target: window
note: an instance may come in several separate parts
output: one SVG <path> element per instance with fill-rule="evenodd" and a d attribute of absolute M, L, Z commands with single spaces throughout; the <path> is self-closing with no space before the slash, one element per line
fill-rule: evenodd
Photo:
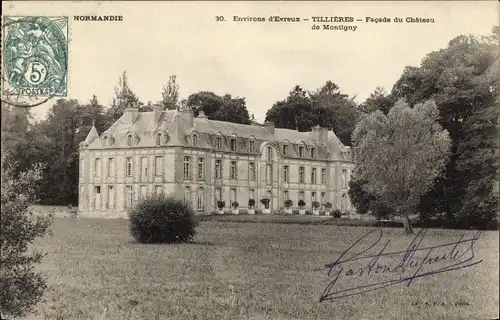
<path fill-rule="evenodd" d="M 286 200 L 284 201 L 289 200 L 289 193 L 286 189 L 284 192 L 283 190 L 283 199 Z"/>
<path fill-rule="evenodd" d="M 267 184 L 271 184 L 273 179 L 272 178 L 273 173 L 272 170 L 272 166 L 271 164 L 267 164 L 266 167 L 266 180 Z"/>
<path fill-rule="evenodd" d="M 255 142 L 254 140 L 250 140 L 249 143 L 249 151 L 250 153 L 254 153 L 255 151 Z"/>
<path fill-rule="evenodd" d="M 325 201 L 325 192 L 321 192 L 321 203 L 323 204 Z"/>
<path fill-rule="evenodd" d="M 311 175 L 311 184 L 316 184 L 316 168 L 312 168 Z"/>
<path fill-rule="evenodd" d="M 148 158 L 146 157 L 141 157 L 141 175 L 142 180 L 146 180 L 148 176 Z"/>
<path fill-rule="evenodd" d="M 157 133 L 156 138 L 156 146 L 160 146 L 161 144 L 161 133 Z"/>
<path fill-rule="evenodd" d="M 147 197 L 147 186 L 145 185 L 141 185 L 140 190 L 140 198 L 143 199 Z"/>
<path fill-rule="evenodd" d="M 85 162 L 83 158 L 81 159 L 80 160 L 81 169 L 80 172 L 81 177 L 84 177 L 85 169 Z"/>
<path fill-rule="evenodd" d="M 163 191 L 163 189 L 161 185 L 156 185 L 155 188 L 155 193 L 156 195 L 160 195 Z"/>
<path fill-rule="evenodd" d="M 299 194 L 299 200 L 304 200 L 304 191 L 300 191 Z"/>
<path fill-rule="evenodd" d="M 204 190 L 201 186 L 198 190 L 197 201 L 197 208 L 199 211 L 203 211 L 205 209 L 204 206 L 204 196 L 205 198 Z"/>
<path fill-rule="evenodd" d="M 155 176 L 161 176 L 163 173 L 163 157 L 161 156 L 155 156 Z"/>
<path fill-rule="evenodd" d="M 198 158 L 198 180 L 204 180 L 204 158 Z"/>
<path fill-rule="evenodd" d="M 108 138 L 106 135 L 103 139 L 103 146 L 104 148 L 108 147 Z"/>
<path fill-rule="evenodd" d="M 222 148 L 222 139 L 221 137 L 217 137 L 216 140 L 216 148 L 217 150 L 221 150 Z"/>
<path fill-rule="evenodd" d="M 101 177 L 101 160 L 100 158 L 96 158 L 95 161 L 95 177 Z"/>
<path fill-rule="evenodd" d="M 283 145 L 283 155 L 286 156 L 288 155 L 288 145 Z"/>
<path fill-rule="evenodd" d="M 130 146 L 128 147 L 132 146 L 132 135 L 129 134 L 127 137 L 127 146 Z"/>
<path fill-rule="evenodd" d="M 271 147 L 267 147 L 267 161 L 272 161 L 272 149 Z"/>
<path fill-rule="evenodd" d="M 193 135 L 192 138 L 192 144 L 193 146 L 197 146 L 198 144 L 198 139 L 197 135 Z"/>
<path fill-rule="evenodd" d="M 343 169 L 342 172 L 342 185 L 344 188 L 347 187 L 347 170 Z"/>
<path fill-rule="evenodd" d="M 133 204 L 133 193 L 132 186 L 126 186 L 126 198 L 125 207 L 127 208 L 131 208 Z"/>
<path fill-rule="evenodd" d="M 106 208 L 109 209 L 114 209 L 115 205 L 115 201 L 114 188 L 113 186 L 108 186 L 108 200 L 106 204 Z"/>
<path fill-rule="evenodd" d="M 230 193 L 230 205 L 232 208 L 232 203 L 235 201 L 237 201 L 236 193 L 236 189 L 235 188 L 231 188 Z"/>
<path fill-rule="evenodd" d="M 100 186 L 96 186 L 95 188 L 95 192 L 96 194 L 100 194 L 101 190 L 101 187 Z"/>
<path fill-rule="evenodd" d="M 222 177 L 222 164 L 221 160 L 215 160 L 215 178 L 217 179 L 221 179 Z"/>
<path fill-rule="evenodd" d="M 190 204 L 191 202 L 191 190 L 189 186 L 186 186 L 185 188 L 184 197 L 184 201 Z"/>
<path fill-rule="evenodd" d="M 311 201 L 316 201 L 316 194 L 317 196 L 316 192 L 311 192 Z"/>
<path fill-rule="evenodd" d="M 132 176 L 132 159 L 131 157 L 127 157 L 126 160 L 126 176 Z"/>
<path fill-rule="evenodd" d="M 304 183 L 304 167 L 299 167 L 299 183 Z"/>
<path fill-rule="evenodd" d="M 301 146 L 299 148 L 299 157 L 303 158 L 301 157 L 303 157 L 304 148 L 305 147 Z"/>
<path fill-rule="evenodd" d="M 289 166 L 287 165 L 286 164 L 283 168 L 283 181 L 285 182 L 289 182 Z"/>
<path fill-rule="evenodd" d="M 236 151 L 237 147 L 237 140 L 233 138 L 230 141 L 230 147 L 231 151 Z"/>
<path fill-rule="evenodd" d="M 184 179 L 190 179 L 191 177 L 191 159 L 189 156 L 185 156 L 184 158 L 184 162 L 183 173 Z"/>
<path fill-rule="evenodd" d="M 235 161 L 231 161 L 230 172 L 230 179 L 237 179 L 237 162 Z"/>
<path fill-rule="evenodd" d="M 249 199 L 255 199 L 255 190 L 253 189 L 249 189 Z"/>
<path fill-rule="evenodd" d="M 256 179 L 256 167 L 254 162 L 250 162 L 249 165 L 249 180 L 251 181 L 255 181 Z"/>
<path fill-rule="evenodd" d="M 215 200 L 217 201 L 222 199 L 222 189 L 220 188 L 216 188 L 215 191 Z"/>
<path fill-rule="evenodd" d="M 311 158 L 314 158 L 312 159 L 316 158 L 316 150 L 315 148 L 311 148 L 310 152 L 311 154 Z"/>
<path fill-rule="evenodd" d="M 108 158 L 108 177 L 114 177 L 115 175 L 115 163 L 114 158 Z"/>
<path fill-rule="evenodd" d="M 321 170 L 321 184 L 326 184 L 326 170 L 327 169 L 323 168 Z"/>

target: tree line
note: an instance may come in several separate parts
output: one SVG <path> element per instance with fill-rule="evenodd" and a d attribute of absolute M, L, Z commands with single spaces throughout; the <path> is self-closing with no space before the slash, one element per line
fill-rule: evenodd
<path fill-rule="evenodd" d="M 355 162 L 363 158 L 363 144 L 373 126 L 394 127 L 378 137 L 394 142 L 388 145 L 378 142 L 370 152 L 380 152 L 380 161 L 398 161 L 396 155 L 391 159 L 384 152 L 405 140 L 414 144 L 405 151 L 420 152 L 421 174 L 428 174 L 427 179 L 418 178 L 426 187 L 413 189 L 409 208 L 418 212 L 424 220 L 438 219 L 447 226 L 483 228 L 497 223 L 498 183 L 498 153 L 499 57 L 499 27 L 494 27 L 492 35 L 487 37 L 463 35 L 451 40 L 446 48 L 427 54 L 418 67 L 406 67 L 389 93 L 379 86 L 363 103 L 356 103 L 355 98 L 343 93 L 334 81 L 328 81 L 319 89 L 307 90 L 296 84 L 283 100 L 275 102 L 266 113 L 265 121 L 272 122 L 276 127 L 308 131 L 318 124 L 333 130 L 344 144 L 353 147 Z M 78 147 L 94 124 L 100 135 L 122 115 L 126 107 L 133 106 L 142 111 L 151 111 L 154 104 L 161 104 L 164 109 L 174 109 L 186 105 L 192 107 L 196 115 L 202 110 L 209 119 L 245 124 L 250 124 L 254 117 L 248 113 L 245 97 L 234 97 L 229 94 L 219 95 L 209 91 L 199 91 L 180 101 L 178 81 L 173 74 L 163 88 L 160 101 L 143 103 L 131 88 L 127 74 L 123 72 L 119 79 L 111 105 L 106 107 L 94 96 L 86 103 L 71 99 L 58 99 L 48 112 L 46 118 L 40 121 L 33 120 L 29 109 L 13 108 L 2 104 L 2 150 L 3 164 L 13 168 L 14 175 L 23 172 L 38 163 L 45 164 L 37 195 L 43 204 L 78 204 Z M 370 167 L 360 165 L 351 182 L 349 196 L 359 213 L 371 213 L 381 217 L 398 214 L 399 209 L 387 201 L 387 194 L 377 193 L 370 170 L 378 166 L 370 158 Z M 449 141 L 426 135 L 418 126 L 407 125 L 396 135 L 396 130 L 400 123 L 390 118 L 417 120 L 434 129 L 433 123 L 424 119 L 431 119 L 447 133 Z M 443 163 L 436 162 L 432 150 L 441 150 L 441 146 L 447 146 L 443 152 L 438 154 Z M 440 164 L 437 168 L 424 166 L 425 160 Z"/>

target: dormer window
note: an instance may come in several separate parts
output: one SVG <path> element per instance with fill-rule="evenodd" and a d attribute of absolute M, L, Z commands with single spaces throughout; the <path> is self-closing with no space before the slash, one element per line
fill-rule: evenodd
<path fill-rule="evenodd" d="M 161 144 L 161 133 L 157 133 L 156 138 L 156 146 L 160 146 Z"/>
<path fill-rule="evenodd" d="M 231 151 L 236 151 L 237 147 L 237 142 L 235 138 L 232 138 L 230 141 L 230 147 Z"/>
<path fill-rule="evenodd" d="M 132 140 L 133 138 L 131 134 L 130 133 L 127 137 L 127 146 L 130 146 L 128 147 L 132 146 Z"/>
<path fill-rule="evenodd" d="M 216 137 L 215 146 L 217 150 L 221 150 L 222 148 L 222 138 L 220 137 Z"/>
<path fill-rule="evenodd" d="M 299 146 L 299 157 L 303 158 L 304 152 L 304 148 L 303 146 Z"/>
<path fill-rule="evenodd" d="M 272 161 L 272 149 L 271 147 L 267 147 L 267 161 Z"/>
<path fill-rule="evenodd" d="M 288 155 L 288 145 L 283 145 L 283 155 L 286 156 Z"/>
<path fill-rule="evenodd" d="M 195 133 L 192 137 L 192 144 L 193 146 L 197 146 L 198 144 L 198 138 L 196 134 Z"/>
<path fill-rule="evenodd" d="M 316 158 L 316 150 L 315 148 L 311 148 L 310 152 L 311 156 L 311 158 L 314 158 L 312 159 Z"/>
<path fill-rule="evenodd" d="M 254 140 L 250 140 L 249 143 L 249 151 L 250 153 L 254 153 L 255 151 L 255 142 Z"/>
<path fill-rule="evenodd" d="M 106 135 L 103 139 L 103 147 L 106 148 L 108 147 L 108 138 Z"/>

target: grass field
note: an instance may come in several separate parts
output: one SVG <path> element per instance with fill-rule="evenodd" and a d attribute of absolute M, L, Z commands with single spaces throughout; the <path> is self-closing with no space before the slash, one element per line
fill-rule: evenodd
<path fill-rule="evenodd" d="M 75 218 L 58 218 L 53 227 L 53 234 L 37 242 L 33 249 L 48 253 L 39 269 L 47 274 L 49 287 L 35 314 L 27 319 L 287 319 L 489 319 L 498 318 L 499 275 L 498 232 L 484 232 L 474 246 L 474 255 L 485 261 L 475 266 L 417 279 L 409 286 L 399 284 L 365 294 L 320 303 L 319 298 L 329 281 L 324 264 L 331 263 L 358 238 L 372 228 L 323 225 L 244 223 L 220 221 L 205 221 L 200 224 L 194 243 L 175 245 L 143 245 L 135 243 L 128 232 L 128 220 L 110 220 Z M 473 236 L 473 231 L 443 230 L 428 230 L 423 243 L 428 246 L 459 240 L 460 235 Z M 384 239 L 391 239 L 386 251 L 406 250 L 413 237 L 404 236 L 400 229 L 383 229 Z M 349 277 L 337 283 L 337 288 L 345 288 L 386 279 L 379 275 L 368 277 Z M 370 243 L 363 241 L 365 247 Z"/>

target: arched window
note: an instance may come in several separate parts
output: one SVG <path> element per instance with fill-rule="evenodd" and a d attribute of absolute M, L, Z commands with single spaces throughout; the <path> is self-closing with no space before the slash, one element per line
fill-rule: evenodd
<path fill-rule="evenodd" d="M 198 138 L 196 134 L 193 134 L 192 139 L 192 144 L 193 146 L 197 146 L 198 142 Z"/>
<path fill-rule="evenodd" d="M 272 161 L 273 156 L 272 149 L 271 147 L 267 147 L 267 161 Z"/>
<path fill-rule="evenodd" d="M 204 199 L 205 195 L 204 193 L 204 189 L 205 188 L 201 187 L 198 189 L 197 204 L 197 208 L 199 211 L 203 211 L 205 210 L 204 205 Z"/>
<path fill-rule="evenodd" d="M 161 144 L 161 133 L 157 133 L 156 138 L 156 146 L 160 146 Z"/>
<path fill-rule="evenodd" d="M 186 186 L 185 188 L 184 197 L 184 201 L 188 203 L 189 204 L 191 204 L 191 190 L 189 186 Z"/>
<path fill-rule="evenodd" d="M 127 137 L 127 146 L 132 146 L 132 136 L 130 133 Z"/>

